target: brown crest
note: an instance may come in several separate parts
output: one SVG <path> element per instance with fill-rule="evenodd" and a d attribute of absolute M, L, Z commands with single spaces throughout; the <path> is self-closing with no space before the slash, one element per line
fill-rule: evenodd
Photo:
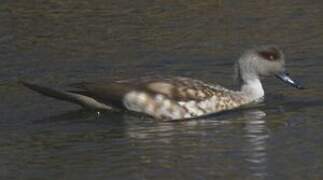
<path fill-rule="evenodd" d="M 260 56 L 267 60 L 271 61 L 275 61 L 279 59 L 280 57 L 281 59 L 280 54 L 280 53 L 278 49 L 274 47 L 271 47 L 271 48 L 263 50 L 257 53 L 260 55 Z"/>

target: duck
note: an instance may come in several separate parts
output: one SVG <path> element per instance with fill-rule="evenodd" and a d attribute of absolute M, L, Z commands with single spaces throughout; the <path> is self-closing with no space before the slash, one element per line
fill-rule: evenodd
<path fill-rule="evenodd" d="M 80 105 L 84 108 L 94 110 L 98 112 L 113 110 L 130 111 L 147 115 L 159 120 L 177 120 L 197 118 L 208 115 L 235 109 L 248 104 L 260 102 L 264 99 L 264 90 L 261 81 L 262 77 L 270 76 L 274 76 L 291 86 L 300 89 L 304 89 L 303 85 L 292 79 L 287 72 L 285 66 L 285 58 L 281 49 L 274 45 L 267 45 L 245 50 L 234 65 L 234 74 L 240 88 L 237 90 L 232 90 L 215 83 L 209 83 L 199 80 L 187 77 L 157 77 L 159 78 L 144 77 L 136 79 L 108 82 L 82 82 L 71 85 L 72 89 L 62 89 L 45 86 L 26 81 L 20 81 L 24 86 L 43 95 Z"/>

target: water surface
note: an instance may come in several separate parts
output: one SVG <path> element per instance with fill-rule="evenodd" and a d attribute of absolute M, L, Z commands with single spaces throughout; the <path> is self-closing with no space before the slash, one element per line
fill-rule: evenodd
<path fill-rule="evenodd" d="M 319 179 L 323 179 L 322 114 L 323 40 L 322 1 L 281 0 L 245 2 L 213 0 L 199 1 L 192 0 L 176 1 L 132 1 L 128 0 L 114 1 L 64 1 L 60 0 L 38 1 L 4 1 L 0 6 L 0 146 L 0 175 L 2 179 Z M 197 120 L 168 123 L 158 122 L 148 117 L 124 113 L 105 112 L 98 120 L 95 113 L 83 111 L 76 106 L 41 96 L 19 85 L 16 80 L 22 79 L 59 86 L 74 82 L 85 81 L 123 79 L 160 74 L 187 76 L 232 87 L 232 65 L 244 49 L 265 44 L 278 44 L 286 54 L 288 69 L 295 78 L 303 81 L 308 89 L 300 91 L 286 86 L 273 78 L 265 78 L 266 101 L 257 107 L 212 116 Z"/>

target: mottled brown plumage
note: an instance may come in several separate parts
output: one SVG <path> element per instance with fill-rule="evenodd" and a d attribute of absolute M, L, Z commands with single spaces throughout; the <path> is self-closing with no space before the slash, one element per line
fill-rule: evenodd
<path fill-rule="evenodd" d="M 301 87 L 295 81 L 291 80 L 284 71 L 285 60 L 282 51 L 274 46 L 263 46 L 255 49 L 248 50 L 240 57 L 235 66 L 236 71 L 236 76 L 241 85 L 241 89 L 238 91 L 229 90 L 219 85 L 207 83 L 202 81 L 184 77 L 154 78 L 149 77 L 137 79 L 112 82 L 80 83 L 74 84 L 70 90 L 61 90 L 42 86 L 26 82 L 22 82 L 25 86 L 44 95 L 71 102 L 78 104 L 86 108 L 100 110 L 123 109 L 143 113 L 159 119 L 164 119 L 171 120 L 178 119 L 193 118 L 236 108 L 248 103 L 256 101 L 264 97 L 264 91 L 259 76 L 275 75 L 285 82 L 297 88 Z"/>
<path fill-rule="evenodd" d="M 190 118 L 225 110 L 231 109 L 242 104 L 246 101 L 240 93 L 228 90 L 218 85 L 213 85 L 202 82 L 203 81 L 182 77 L 172 77 L 170 78 L 147 78 L 107 83 L 80 83 L 72 86 L 77 90 L 70 90 L 69 92 L 75 93 L 90 97 L 99 100 L 100 103 L 109 104 L 110 107 L 121 109 L 130 109 L 136 111 L 142 111 L 157 118 L 172 119 L 168 116 L 175 116 L 179 118 Z M 133 101 L 137 101 L 136 105 L 126 102 L 131 102 Z M 216 102 L 212 104 L 209 100 L 214 99 Z M 162 111 L 168 113 L 157 113 Z"/>

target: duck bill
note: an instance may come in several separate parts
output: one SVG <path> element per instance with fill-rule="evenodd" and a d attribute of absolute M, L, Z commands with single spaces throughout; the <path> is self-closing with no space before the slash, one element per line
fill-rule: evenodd
<path fill-rule="evenodd" d="M 276 73 L 276 77 L 289 85 L 298 89 L 304 89 L 304 87 L 296 81 L 295 81 L 288 76 L 290 75 L 286 72 L 281 72 L 277 74 Z"/>

